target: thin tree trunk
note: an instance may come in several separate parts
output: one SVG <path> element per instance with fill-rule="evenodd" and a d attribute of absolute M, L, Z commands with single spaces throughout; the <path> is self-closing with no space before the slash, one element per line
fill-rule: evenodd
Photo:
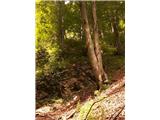
<path fill-rule="evenodd" d="M 102 29 L 100 29 L 100 38 L 103 39 L 104 39 L 104 33 Z"/>
<path fill-rule="evenodd" d="M 80 28 L 79 34 L 80 40 L 81 42 L 83 39 L 83 33 L 84 35 L 83 30 L 83 20 L 81 16 L 80 21 L 81 19 Z M 82 3 L 78 4 L 81 9 L 81 4 Z M 82 17 L 82 12 L 80 10 L 80 14 Z"/>
<path fill-rule="evenodd" d="M 83 28 L 85 33 L 86 41 L 86 46 L 89 59 L 89 60 L 91 63 L 92 68 L 95 76 L 98 81 L 99 89 L 101 89 L 103 84 L 104 78 L 103 79 L 104 73 L 104 69 L 102 73 L 103 64 L 102 66 L 102 60 L 100 52 L 101 52 L 100 49 L 99 44 L 97 40 L 98 40 L 97 36 L 98 36 L 96 32 L 95 31 L 96 35 L 94 35 L 95 39 L 94 42 L 91 37 L 91 33 L 88 21 L 87 13 L 86 8 L 86 4 L 83 0 L 81 3 L 81 13 L 83 24 Z"/>
<path fill-rule="evenodd" d="M 64 30 L 65 32 L 64 27 L 64 1 L 59 1 L 59 35 L 61 46 L 63 49 L 64 35 Z"/>
<path fill-rule="evenodd" d="M 115 39 L 115 46 L 117 50 L 117 54 L 121 54 L 122 52 L 121 44 L 120 39 L 118 28 L 118 25 L 116 16 L 115 16 L 113 17 L 112 18 L 112 22 L 113 28 Z"/>
<path fill-rule="evenodd" d="M 98 25 L 99 37 L 102 39 L 104 39 L 104 32 L 103 28 L 102 23 L 97 23 Z"/>

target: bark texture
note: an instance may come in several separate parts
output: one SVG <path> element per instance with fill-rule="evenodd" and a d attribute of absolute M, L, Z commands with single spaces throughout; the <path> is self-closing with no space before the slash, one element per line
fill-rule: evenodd
<path fill-rule="evenodd" d="M 63 48 L 64 36 L 65 29 L 64 28 L 64 1 L 60 1 L 58 2 L 59 4 L 59 36 L 61 44 L 62 49 Z"/>
<path fill-rule="evenodd" d="M 118 55 L 122 53 L 122 49 L 120 39 L 118 28 L 118 24 L 116 16 L 114 16 L 113 18 L 112 16 L 112 21 L 113 29 L 115 40 L 115 46 L 117 50 L 117 53 Z"/>
<path fill-rule="evenodd" d="M 107 74 L 105 72 L 103 68 L 101 52 L 101 49 L 99 43 L 98 27 L 97 23 L 96 8 L 96 4 L 97 3 L 93 2 L 92 7 L 93 18 L 94 24 L 94 30 L 93 28 L 94 34 L 94 39 L 91 38 L 91 34 L 89 25 L 88 20 L 86 6 L 86 2 L 82 1 L 81 4 L 81 13 L 83 24 L 83 28 L 85 33 L 86 41 L 87 52 L 88 54 L 89 60 L 91 64 L 93 71 L 95 75 L 96 80 L 97 78 L 99 89 L 101 89 L 102 88 L 103 82 L 108 80 Z"/>

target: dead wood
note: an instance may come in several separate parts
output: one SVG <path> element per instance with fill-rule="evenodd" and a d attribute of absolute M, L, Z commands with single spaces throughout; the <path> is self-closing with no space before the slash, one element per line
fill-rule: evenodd
<path fill-rule="evenodd" d="M 109 96 L 118 92 L 119 92 L 120 89 L 125 85 L 125 81 L 123 79 L 119 84 L 115 85 L 113 89 L 107 94 L 108 95 L 99 100 L 94 102 L 90 107 L 87 113 L 85 118 L 83 119 L 86 120 L 87 120 L 87 118 L 92 108 L 96 103 L 100 102 L 105 99 L 109 97 Z"/>
<path fill-rule="evenodd" d="M 118 113 L 117 111 L 111 116 L 109 120 L 116 120 L 116 119 L 120 114 L 123 110 L 125 106 L 126 105 L 122 106 L 122 107 L 119 111 L 118 109 Z"/>

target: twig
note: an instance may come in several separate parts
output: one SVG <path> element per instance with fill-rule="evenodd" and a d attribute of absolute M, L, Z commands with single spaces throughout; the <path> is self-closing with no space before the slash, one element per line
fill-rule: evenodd
<path fill-rule="evenodd" d="M 107 98 L 111 95 L 115 93 L 119 92 L 119 89 L 124 86 L 125 82 L 123 80 L 121 84 L 120 84 L 118 88 L 116 88 L 109 92 L 107 96 L 102 98 L 102 99 L 99 100 L 94 102 L 89 109 L 87 113 L 85 118 L 83 119 L 86 120 L 87 120 L 87 118 L 93 106 L 97 103 Z"/>
<path fill-rule="evenodd" d="M 123 110 L 125 106 L 125 104 L 119 111 L 114 113 L 110 118 L 109 120 L 116 120 L 116 119 Z M 116 115 L 116 113 L 117 113 L 117 114 Z"/>
<path fill-rule="evenodd" d="M 95 104 L 105 99 L 106 98 L 108 97 L 103 97 L 103 98 L 97 101 L 96 101 L 93 103 L 88 111 L 84 120 L 87 120 L 87 118 L 91 110 L 94 105 Z"/>
<path fill-rule="evenodd" d="M 72 111 L 71 112 L 69 115 L 68 114 L 66 118 L 68 119 L 74 115 L 76 111 L 77 110 L 74 110 Z"/>

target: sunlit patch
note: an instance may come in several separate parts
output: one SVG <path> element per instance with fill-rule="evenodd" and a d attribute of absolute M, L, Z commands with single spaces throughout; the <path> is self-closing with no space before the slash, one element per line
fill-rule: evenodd
<path fill-rule="evenodd" d="M 65 0 L 65 4 L 68 4 L 70 1 L 71 0 Z"/>

